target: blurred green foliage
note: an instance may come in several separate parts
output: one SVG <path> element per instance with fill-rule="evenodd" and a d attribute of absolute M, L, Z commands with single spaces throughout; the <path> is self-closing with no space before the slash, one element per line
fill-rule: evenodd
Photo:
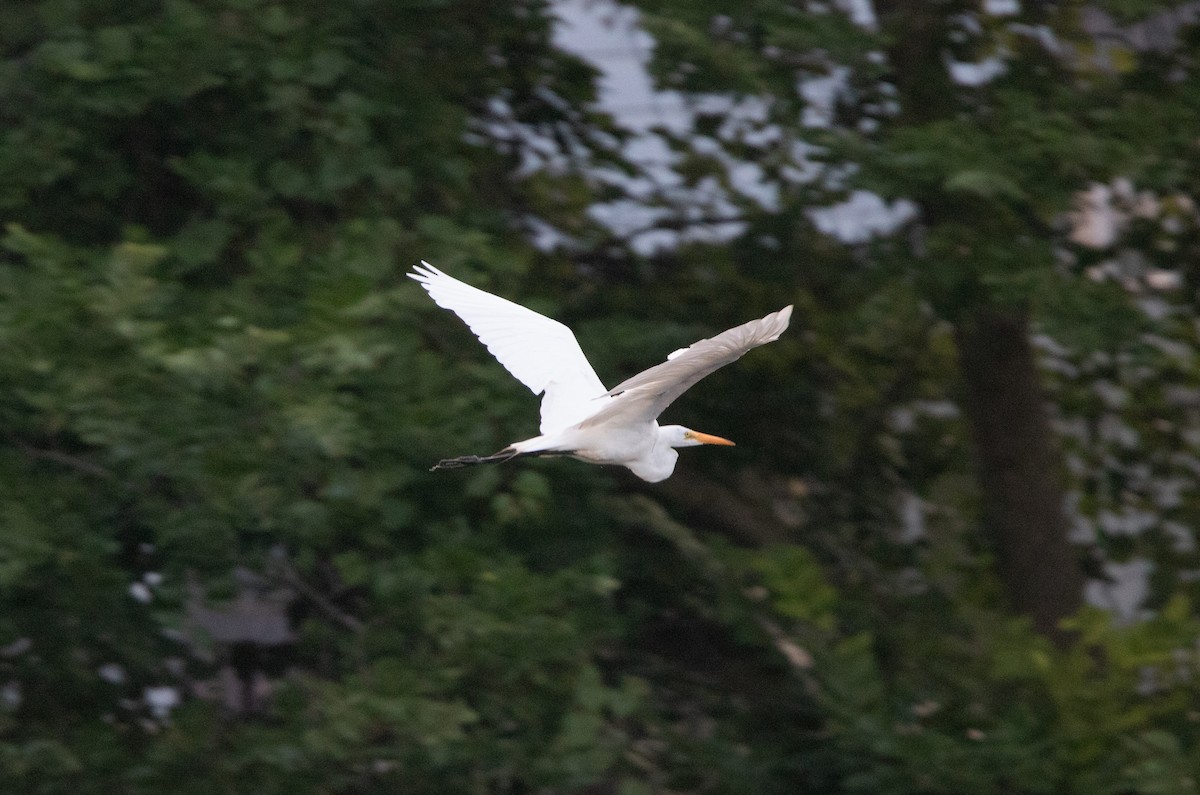
<path fill-rule="evenodd" d="M 838 190 L 798 186 L 774 213 L 745 204 L 748 231 L 728 246 L 691 245 L 657 258 L 591 254 L 583 267 L 530 246 L 518 225 L 533 213 L 602 252 L 613 243 L 584 211 L 602 190 L 577 169 L 517 175 L 522 153 L 485 124 L 519 124 L 564 140 L 620 140 L 590 102 L 592 70 L 553 47 L 543 2 L 40 1 L 6 7 L 0 26 L 0 789 L 28 793 L 668 793 L 1189 793 L 1198 786 L 1195 583 L 1180 582 L 1196 555 L 1182 544 L 1197 518 L 1191 493 L 1137 540 L 1108 539 L 1108 553 L 1157 561 L 1149 618 L 1128 624 L 1093 609 L 1074 617 L 1077 645 L 1057 651 L 1004 608 L 978 526 L 978 500 L 955 398 L 953 339 L 943 319 L 980 294 L 1033 303 L 1048 334 L 1070 348 L 1051 358 L 1049 389 L 1063 415 L 1099 430 L 1114 413 L 1094 384 L 1108 378 L 1130 393 L 1125 419 L 1150 441 L 1114 451 L 1099 431 L 1066 437 L 1085 516 L 1155 496 L 1143 463 L 1180 477 L 1193 466 L 1194 404 L 1172 402 L 1171 386 L 1195 384 L 1194 329 L 1194 305 L 1153 323 L 1117 288 L 1085 282 L 1051 256 L 1062 236 L 1027 233 L 1029 214 L 1049 224 L 1089 182 L 1132 171 L 1146 188 L 1195 196 L 1197 86 L 1152 57 L 1085 86 L 1047 81 L 1040 58 L 1013 46 L 1009 81 L 966 102 L 987 112 L 858 135 L 799 128 L 796 73 L 845 62 L 865 104 L 881 75 L 878 35 L 833 12 L 782 3 L 644 3 L 662 82 L 679 90 L 771 95 L 788 142 L 809 136 L 827 159 L 859 162 L 855 183 L 946 210 L 921 259 L 892 238 L 849 250 L 818 234 L 801 210 Z M 608 381 L 700 336 L 793 301 L 798 317 L 788 336 L 698 386 L 673 416 L 738 438 L 728 456 L 687 458 L 684 499 L 569 461 L 431 475 L 427 464 L 445 455 L 490 450 L 533 432 L 533 400 L 403 274 L 418 258 L 570 322 Z M 286 592 L 291 643 L 265 650 L 205 637 L 197 605 L 227 606 L 267 588 Z M 1189 228 L 1142 223 L 1129 243 L 1166 268 L 1187 257 Z M 905 540 L 897 502 L 908 495 L 924 506 L 923 536 Z M 752 518 L 725 522 L 700 510 L 734 494 Z"/>

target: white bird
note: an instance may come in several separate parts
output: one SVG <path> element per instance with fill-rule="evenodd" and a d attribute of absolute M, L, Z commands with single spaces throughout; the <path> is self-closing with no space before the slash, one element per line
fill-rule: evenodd
<path fill-rule="evenodd" d="M 466 284 L 423 262 L 407 275 L 422 284 L 437 305 L 457 314 L 495 357 L 517 379 L 536 394 L 542 394 L 540 436 L 513 443 L 491 456 L 463 456 L 440 461 L 433 470 L 507 461 L 520 456 L 569 456 L 586 462 L 625 466 L 643 480 L 656 483 L 672 475 L 678 456 L 675 448 L 705 444 L 734 445 L 731 441 L 676 425 L 659 426 L 657 418 L 666 407 L 702 378 L 758 346 L 777 339 L 788 326 L 793 306 L 744 324 L 670 354 L 666 362 L 656 365 L 608 390 L 603 385 L 568 327 L 529 309 Z"/>

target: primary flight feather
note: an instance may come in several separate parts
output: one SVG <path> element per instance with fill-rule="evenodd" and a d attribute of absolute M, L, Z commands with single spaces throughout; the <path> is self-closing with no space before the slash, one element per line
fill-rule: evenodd
<path fill-rule="evenodd" d="M 704 444 L 733 445 L 731 441 L 674 425 L 660 427 L 656 419 L 667 406 L 706 375 L 736 360 L 753 348 L 776 339 L 789 326 L 792 305 L 672 353 L 665 362 L 648 369 L 609 390 L 604 387 L 569 328 L 534 311 L 461 282 L 423 261 L 409 276 L 424 286 L 436 304 L 457 314 L 503 366 L 535 394 L 542 394 L 540 436 L 514 443 L 492 456 L 464 456 L 440 461 L 434 469 L 498 462 L 525 455 L 565 455 L 593 463 L 623 465 L 643 479 L 654 483 L 672 475 L 678 455 L 675 448 Z"/>

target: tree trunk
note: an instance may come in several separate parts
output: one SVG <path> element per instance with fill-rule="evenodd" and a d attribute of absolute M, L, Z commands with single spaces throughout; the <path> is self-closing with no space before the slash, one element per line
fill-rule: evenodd
<path fill-rule="evenodd" d="M 1031 618 L 1036 629 L 1063 646 L 1070 637 L 1059 628 L 1060 620 L 1080 608 L 1084 580 L 1077 555 L 1068 540 L 1059 457 L 1046 411 L 1037 367 L 1029 341 L 1028 317 L 1021 311 L 986 308 L 965 314 L 955 328 L 960 368 L 964 386 L 964 406 L 974 439 L 986 526 L 994 540 L 1000 574 L 1015 609 Z"/>

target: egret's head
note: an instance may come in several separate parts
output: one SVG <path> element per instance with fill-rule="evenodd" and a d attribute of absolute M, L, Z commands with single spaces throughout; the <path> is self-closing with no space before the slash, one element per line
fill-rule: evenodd
<path fill-rule="evenodd" d="M 703 433 L 681 426 L 673 425 L 671 426 L 664 426 L 659 430 L 669 445 L 673 447 L 687 447 L 708 444 L 730 446 L 734 446 L 734 442 L 721 437 Z"/>

